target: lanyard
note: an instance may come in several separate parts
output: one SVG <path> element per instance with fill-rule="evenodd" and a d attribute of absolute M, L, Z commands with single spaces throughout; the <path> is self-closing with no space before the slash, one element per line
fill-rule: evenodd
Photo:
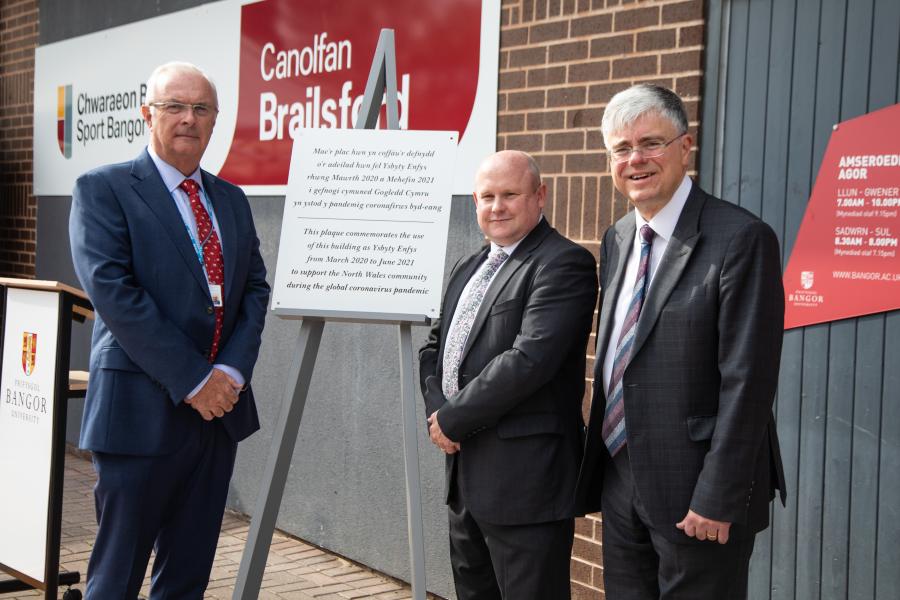
<path fill-rule="evenodd" d="M 191 242 L 208 283 L 209 281 L 209 276 L 206 269 L 203 254 L 203 248 L 210 239 L 215 228 L 214 225 L 212 207 L 206 194 L 200 193 L 201 197 L 206 207 L 207 213 L 210 220 L 210 231 L 206 238 L 199 243 L 190 226 L 187 221 L 183 221 Z M 188 199 L 189 207 L 191 201 Z M 202 192 L 202 188 L 199 189 Z"/>

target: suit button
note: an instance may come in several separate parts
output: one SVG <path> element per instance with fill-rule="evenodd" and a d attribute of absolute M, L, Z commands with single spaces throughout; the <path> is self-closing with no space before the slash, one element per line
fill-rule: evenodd
<path fill-rule="evenodd" d="M 213 314 L 214 310 L 212 306 L 207 306 L 206 312 L 210 315 Z"/>

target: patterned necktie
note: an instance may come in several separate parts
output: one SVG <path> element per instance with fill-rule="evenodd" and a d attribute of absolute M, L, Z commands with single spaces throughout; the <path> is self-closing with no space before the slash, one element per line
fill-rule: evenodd
<path fill-rule="evenodd" d="M 218 352 L 223 323 L 224 311 L 224 275 L 222 250 L 218 235 L 213 227 L 209 214 L 201 202 L 199 192 L 199 186 L 193 179 L 186 179 L 178 186 L 187 193 L 197 228 L 197 233 L 202 250 L 205 269 L 210 284 L 220 286 L 220 306 L 215 306 L 215 329 L 208 361 L 212 364 Z"/>
<path fill-rule="evenodd" d="M 449 330 L 444 352 L 443 363 L 442 389 L 445 397 L 449 398 L 459 391 L 459 370 L 463 349 L 474 322 L 477 313 L 491 280 L 508 256 L 502 249 L 497 248 L 488 257 L 474 276 L 465 296 L 461 298 L 456 311 L 456 319 L 452 323 Z"/>
<path fill-rule="evenodd" d="M 622 378 L 630 359 L 634 337 L 647 286 L 651 245 L 655 232 L 646 224 L 640 228 L 641 244 L 640 260 L 632 297 L 621 331 L 618 342 L 608 389 L 606 408 L 601 433 L 611 456 L 615 456 L 626 443 Z"/>

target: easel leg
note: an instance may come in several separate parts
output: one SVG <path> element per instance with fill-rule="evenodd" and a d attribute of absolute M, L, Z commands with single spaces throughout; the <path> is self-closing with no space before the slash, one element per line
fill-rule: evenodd
<path fill-rule="evenodd" d="M 424 542 L 417 439 L 417 428 L 422 425 L 417 423 L 411 338 L 411 326 L 405 323 L 399 325 L 401 398 L 402 402 L 404 455 L 406 480 L 406 492 L 411 575 L 412 596 L 414 600 L 426 600 L 424 556 Z"/>
<path fill-rule="evenodd" d="M 233 595 L 233 600 L 254 600 L 258 597 L 264 573 L 268 553 L 280 506 L 306 400 L 324 326 L 324 320 L 303 319 L 288 377 L 280 420 L 273 435 L 272 445 L 263 478 L 262 487 L 252 519 L 247 541 L 242 558 Z"/>

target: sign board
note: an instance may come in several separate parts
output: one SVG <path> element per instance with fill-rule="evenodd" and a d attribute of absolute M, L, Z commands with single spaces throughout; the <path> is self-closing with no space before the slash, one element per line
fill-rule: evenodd
<path fill-rule="evenodd" d="M 457 139 L 456 132 L 384 130 L 338 130 L 309 129 L 298 132 L 293 150 L 292 167 L 286 195 L 272 303 L 274 312 L 284 315 L 395 321 L 436 319 L 439 313 L 451 197 L 451 183 Z"/>
<path fill-rule="evenodd" d="M 891 310 L 900 309 L 900 162 L 900 103 L 887 108 L 841 123 L 834 128 L 784 275 L 786 329 Z"/>
<path fill-rule="evenodd" d="M 202 164 L 205 169 L 243 187 L 250 195 L 284 195 L 294 138 L 303 128 L 353 129 L 381 28 L 395 30 L 400 129 L 458 131 L 460 152 L 452 183 L 455 194 L 468 194 L 480 160 L 495 150 L 500 17 L 500 0 L 446 0 L 438 3 L 415 0 L 263 0 L 224 0 L 39 47 L 36 52 L 34 99 L 34 184 L 36 196 L 69 196 L 77 176 L 96 166 L 133 159 L 147 143 L 148 131 L 140 116 L 140 106 L 146 99 L 146 79 L 157 65 L 174 60 L 193 62 L 208 72 L 216 83 L 220 108 L 214 133 Z"/>
<path fill-rule="evenodd" d="M 36 581 L 44 582 L 47 550 L 54 410 L 56 405 L 55 384 L 60 293 L 9 288 L 7 292 L 5 325 L 3 333 L 2 369 L 0 373 L 0 480 L 3 484 L 3 491 L 0 495 L 0 565 L 21 573 Z"/>

